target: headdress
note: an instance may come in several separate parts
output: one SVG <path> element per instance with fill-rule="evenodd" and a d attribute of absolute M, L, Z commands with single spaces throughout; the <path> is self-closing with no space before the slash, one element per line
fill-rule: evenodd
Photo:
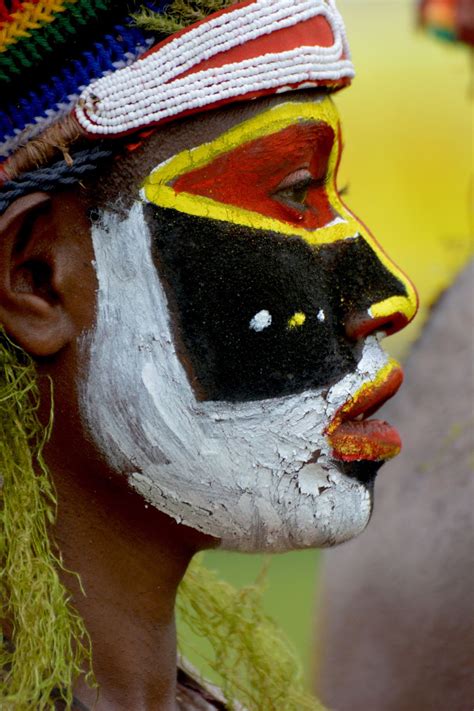
<path fill-rule="evenodd" d="M 4 18 L 0 28 L 0 88 L 5 98 L 5 106 L 0 116 L 0 179 L 0 209 L 15 197 L 31 189 L 32 177 L 21 175 L 51 162 L 62 154 L 66 158 L 44 175 L 45 186 L 78 180 L 113 148 L 103 143 L 140 130 L 158 126 L 177 118 L 233 102 L 309 87 L 324 87 L 329 91 L 338 90 L 350 82 L 353 70 L 342 20 L 332 0 L 248 0 L 226 7 L 167 37 L 151 28 L 161 27 L 165 2 L 148 3 L 148 10 L 138 18 L 117 12 L 110 0 L 39 0 L 20 4 L 8 13 L 0 0 L 0 12 Z M 74 162 L 71 151 L 80 143 L 82 151 Z"/>

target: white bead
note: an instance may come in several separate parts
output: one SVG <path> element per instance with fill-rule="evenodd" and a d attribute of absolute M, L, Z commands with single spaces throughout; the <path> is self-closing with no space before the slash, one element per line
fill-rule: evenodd
<path fill-rule="evenodd" d="M 104 132 L 118 133 L 128 128 L 136 127 L 215 102 L 290 83 L 294 85 L 305 81 L 354 75 L 351 62 L 340 58 L 342 50 L 347 47 L 339 14 L 322 0 L 258 0 L 253 5 L 233 10 L 190 30 L 147 57 L 94 82 L 80 96 L 86 99 L 90 93 L 100 94 L 101 102 L 88 105 L 88 112 L 97 124 L 92 123 L 82 111 L 77 112 L 78 120 L 92 132 Z M 197 72 L 187 77 L 178 77 L 202 62 L 241 44 L 303 21 L 319 14 L 326 17 L 333 31 L 335 41 L 332 47 L 300 47 L 290 51 L 274 53 Z"/>

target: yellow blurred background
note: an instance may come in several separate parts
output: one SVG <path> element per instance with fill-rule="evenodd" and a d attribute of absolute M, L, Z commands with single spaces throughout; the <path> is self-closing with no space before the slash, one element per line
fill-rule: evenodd
<path fill-rule="evenodd" d="M 351 87 L 336 96 L 344 130 L 345 152 L 341 165 L 340 185 L 349 184 L 348 204 L 366 223 L 388 253 L 413 280 L 420 296 L 420 312 L 414 323 L 404 331 L 388 340 L 386 346 L 396 355 L 403 355 L 420 330 L 429 309 L 440 293 L 453 279 L 473 251 L 473 81 L 470 65 L 474 60 L 467 47 L 443 43 L 415 27 L 415 3 L 404 0 L 339 0 L 338 5 L 345 21 L 357 75 Z"/>
<path fill-rule="evenodd" d="M 347 204 L 371 229 L 386 251 L 413 280 L 420 295 L 420 312 L 414 323 L 385 343 L 395 357 L 403 357 L 421 329 L 430 307 L 439 295 L 452 281 L 473 252 L 472 200 L 473 196 L 473 98 L 472 58 L 467 48 L 445 44 L 416 29 L 415 3 L 407 0 L 339 0 L 338 5 L 345 20 L 356 70 L 354 84 L 334 97 L 341 114 L 344 133 L 345 151 L 341 165 L 339 186 L 348 185 Z M 316 550 L 273 556 L 265 602 L 267 611 L 278 620 L 298 649 L 308 672 L 310 666 L 312 621 L 318 558 Z M 206 564 L 236 586 L 253 581 L 262 565 L 261 557 L 218 552 L 206 554 Z"/>

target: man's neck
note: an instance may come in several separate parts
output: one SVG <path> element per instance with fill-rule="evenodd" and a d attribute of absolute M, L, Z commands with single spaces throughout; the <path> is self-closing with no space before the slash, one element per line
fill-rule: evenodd
<path fill-rule="evenodd" d="M 142 498 L 113 481 L 102 476 L 78 474 L 57 464 L 53 453 L 50 463 L 58 495 L 58 515 L 55 536 L 67 568 L 78 573 L 85 596 L 76 577 L 69 574 L 64 582 L 72 594 L 75 607 L 83 619 L 92 641 L 94 675 L 99 685 L 99 697 L 95 706 L 96 691 L 88 688 L 84 681 L 80 681 L 74 691 L 79 700 L 98 711 L 139 711 L 149 709 L 167 711 L 176 708 L 176 640 L 174 610 L 176 591 L 194 551 L 204 546 L 198 535 L 147 505 Z"/>

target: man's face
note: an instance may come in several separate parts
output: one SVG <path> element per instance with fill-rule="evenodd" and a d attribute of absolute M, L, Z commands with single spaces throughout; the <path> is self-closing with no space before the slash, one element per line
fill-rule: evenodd
<path fill-rule="evenodd" d="M 399 388 L 401 369 L 382 352 L 375 331 L 396 331 L 412 318 L 417 307 L 413 287 L 386 257 L 365 228 L 343 205 L 336 191 L 336 172 L 342 148 L 337 113 L 330 99 L 316 96 L 313 100 L 281 99 L 254 105 L 243 121 L 162 162 L 145 178 L 141 192 L 124 220 L 106 210 L 92 231 L 99 288 L 96 330 L 84 339 L 83 349 L 90 365 L 81 389 L 83 415 L 94 438 L 114 470 L 127 475 L 130 484 L 152 505 L 189 526 L 220 539 L 227 549 L 277 551 L 338 543 L 362 531 L 370 518 L 373 477 L 381 463 L 399 451 L 397 432 L 384 422 L 361 420 Z"/>

